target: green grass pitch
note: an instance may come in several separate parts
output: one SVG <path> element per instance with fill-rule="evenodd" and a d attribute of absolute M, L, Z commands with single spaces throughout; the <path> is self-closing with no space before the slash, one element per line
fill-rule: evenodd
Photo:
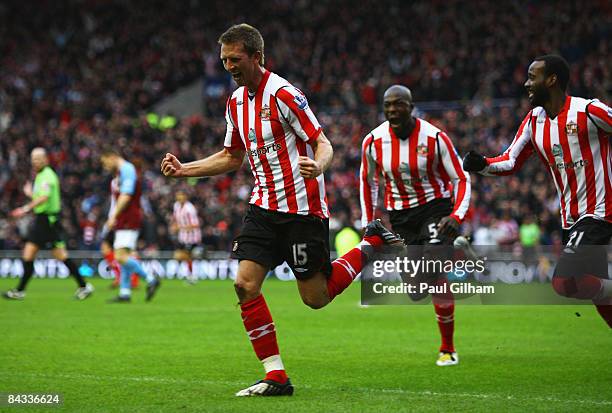
<path fill-rule="evenodd" d="M 75 288 L 73 280 L 51 280 L 32 279 L 25 302 L 0 301 L 0 392 L 62 392 L 64 399 L 63 407 L 0 407 L 2 411 L 147 412 L 233 411 L 240 412 L 455 411 L 569 411 L 612 411 L 612 334 L 592 306 L 493 306 L 459 305 L 456 311 L 456 344 L 462 361 L 458 367 L 442 368 L 435 366 L 439 338 L 432 305 L 359 308 L 359 285 L 354 285 L 325 309 L 314 311 L 301 304 L 295 283 L 269 280 L 264 284 L 264 292 L 276 324 L 282 356 L 297 391 L 293 397 L 273 398 L 235 398 L 233 393 L 262 377 L 262 370 L 243 329 L 231 281 L 204 281 L 193 287 L 179 281 L 165 281 L 153 303 L 145 303 L 142 288 L 134 293 L 134 301 L 128 305 L 106 305 L 105 300 L 115 294 L 107 289 L 107 281 L 94 280 L 97 290 L 91 299 L 81 303 L 70 298 Z M 15 280 L 1 279 L 1 291 L 14 286 Z"/>

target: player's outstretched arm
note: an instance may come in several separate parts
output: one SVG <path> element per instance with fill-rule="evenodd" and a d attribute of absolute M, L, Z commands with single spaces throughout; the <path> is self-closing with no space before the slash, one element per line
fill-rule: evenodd
<path fill-rule="evenodd" d="M 166 176 L 178 178 L 189 177 L 200 177 L 217 175 L 237 170 L 242 164 L 245 154 L 244 150 L 230 150 L 224 147 L 224 149 L 206 158 L 184 164 L 179 161 L 177 157 L 170 153 L 166 154 L 161 163 L 161 172 Z"/>
<path fill-rule="evenodd" d="M 464 159 L 463 164 L 464 170 L 470 172 L 478 172 L 483 175 L 510 175 L 515 173 L 521 168 L 524 163 L 534 152 L 534 148 L 531 141 L 532 135 L 531 121 L 532 114 L 531 110 L 523 120 L 512 142 L 506 151 L 500 156 L 486 158 L 474 151 L 470 151 Z"/>
<path fill-rule="evenodd" d="M 321 131 L 316 139 L 312 144 L 314 155 L 314 160 L 306 156 L 299 156 L 299 162 L 300 172 L 301 176 L 307 179 L 313 179 L 326 171 L 330 164 L 333 157 L 333 149 L 330 142 L 325 135 L 323 131 Z"/>

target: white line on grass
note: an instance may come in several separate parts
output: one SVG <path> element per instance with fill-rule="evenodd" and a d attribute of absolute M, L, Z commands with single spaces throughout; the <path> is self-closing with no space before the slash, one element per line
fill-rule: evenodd
<path fill-rule="evenodd" d="M 439 397 L 450 398 L 454 397 L 471 399 L 483 399 L 513 401 L 535 402 L 548 402 L 566 404 L 583 404 L 603 406 L 612 406 L 612 401 L 606 400 L 578 399 L 561 399 L 554 397 L 521 397 L 492 393 L 464 393 L 448 392 L 422 391 L 413 391 L 399 388 L 395 389 L 386 389 L 363 387 L 348 388 L 343 386 L 338 387 L 324 386 L 298 385 L 297 388 L 331 391 L 352 391 L 366 393 L 386 393 L 412 395 L 420 397 Z M 162 383 L 165 384 L 194 385 L 198 384 L 203 385 L 223 385 L 239 387 L 245 384 L 233 381 L 207 380 L 195 379 L 191 380 L 159 377 L 150 377 L 144 376 L 136 377 L 122 376 L 118 377 L 114 376 L 104 376 L 84 374 L 69 374 L 15 373 L 0 372 L 0 377 L 37 377 L 49 379 L 60 378 L 78 380 L 117 381 Z"/>

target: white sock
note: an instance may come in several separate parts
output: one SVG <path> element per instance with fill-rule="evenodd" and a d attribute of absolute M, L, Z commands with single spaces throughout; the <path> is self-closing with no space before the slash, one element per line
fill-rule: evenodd
<path fill-rule="evenodd" d="M 127 288 L 120 288 L 119 292 L 119 296 L 122 297 L 131 297 L 131 289 Z"/>
<path fill-rule="evenodd" d="M 284 366 L 281 359 L 280 355 L 274 355 L 262 360 L 266 374 L 267 373 L 274 370 L 285 370 Z"/>
<path fill-rule="evenodd" d="M 361 250 L 365 247 L 372 247 L 372 243 L 371 245 L 368 241 L 365 240 L 363 240 L 355 247 L 358 248 Z"/>

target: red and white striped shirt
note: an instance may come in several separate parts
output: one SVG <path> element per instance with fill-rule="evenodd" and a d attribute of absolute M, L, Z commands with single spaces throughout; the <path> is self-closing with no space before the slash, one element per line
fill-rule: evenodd
<path fill-rule="evenodd" d="M 612 109 L 599 101 L 567 96 L 564 106 L 556 118 L 551 119 L 542 107 L 537 107 L 530 111 L 524 119 L 510 147 L 500 156 L 486 159 L 489 165 L 481 172 L 486 175 L 502 175 L 511 174 L 518 170 L 529 156 L 535 151 L 551 172 L 559 195 L 562 226 L 566 230 L 583 217 L 593 217 L 612 222 L 612 154 L 609 136 L 612 131 Z"/>
<path fill-rule="evenodd" d="M 245 150 L 255 179 L 255 185 L 249 202 L 268 210 L 304 215 L 313 215 L 325 218 L 329 216 L 323 175 L 319 175 L 316 179 L 304 179 L 299 173 L 298 156 L 314 157 L 311 145 L 321 133 L 321 128 L 303 93 L 284 79 L 273 73 L 266 71 L 254 96 L 250 96 L 246 87 L 239 87 L 228 100 L 226 111 L 227 129 L 224 146 L 230 150 Z"/>
<path fill-rule="evenodd" d="M 201 243 L 201 230 L 198 215 L 194 205 L 191 202 L 187 201 L 182 204 L 178 202 L 174 202 L 173 213 L 173 217 L 174 221 L 179 228 L 178 235 L 178 241 L 184 244 L 196 245 Z M 185 229 L 187 228 L 184 227 L 194 227 Z"/>
<path fill-rule="evenodd" d="M 470 177 L 463 169 L 461 159 L 458 155 L 449 137 L 439 129 L 422 119 L 416 118 L 415 128 L 408 139 L 402 140 L 396 137 L 388 122 L 382 124 L 367 135 L 362 144 L 362 159 L 360 173 L 360 194 L 362 213 L 362 226 L 374 219 L 378 192 L 378 179 L 381 172 L 385 181 L 384 199 L 386 210 L 403 210 L 419 206 L 440 198 L 450 198 L 451 182 L 455 201 L 451 216 L 461 223 L 468 209 L 471 194 Z"/>

